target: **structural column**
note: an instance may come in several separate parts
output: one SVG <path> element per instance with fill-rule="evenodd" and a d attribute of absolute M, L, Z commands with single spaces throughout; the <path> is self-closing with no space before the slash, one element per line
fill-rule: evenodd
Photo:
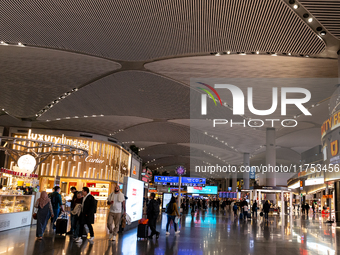
<path fill-rule="evenodd" d="M 237 184 L 237 173 L 232 173 L 232 191 L 235 192 L 236 192 Z"/>
<path fill-rule="evenodd" d="M 250 172 L 246 171 L 243 174 L 243 183 L 244 181 L 243 189 L 249 189 L 249 173 Z M 249 170 L 250 161 L 250 157 L 249 153 L 244 153 L 243 162 L 246 170 L 248 167 Z"/>
<path fill-rule="evenodd" d="M 285 192 L 281 191 L 281 216 L 284 217 L 285 213 L 284 214 L 285 209 L 284 198 L 284 193 Z"/>
<path fill-rule="evenodd" d="M 275 128 L 267 128 L 266 133 L 266 165 L 268 168 L 266 183 L 266 186 L 276 186 L 276 179 L 275 172 L 273 172 L 273 168 L 276 166 L 276 145 L 275 136 L 276 136 L 275 132 Z M 267 194 L 267 200 L 272 200 L 275 205 L 276 203 L 276 195 L 274 194 Z"/>

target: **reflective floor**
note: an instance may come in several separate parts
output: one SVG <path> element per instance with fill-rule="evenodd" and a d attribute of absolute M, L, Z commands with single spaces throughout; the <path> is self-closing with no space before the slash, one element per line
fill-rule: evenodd
<path fill-rule="evenodd" d="M 53 231 L 47 230 L 42 241 L 35 241 L 35 226 L 0 232 L 0 255 L 7 254 L 18 254 L 22 255 L 31 254 L 57 255 L 88 254 L 181 254 L 189 255 L 194 254 L 237 254 L 241 255 L 254 254 L 268 255 L 275 254 L 293 255 L 300 254 L 340 254 L 340 229 L 325 223 L 319 215 L 307 217 L 298 215 L 286 216 L 283 221 L 279 216 L 271 216 L 268 222 L 264 222 L 262 217 L 248 221 L 240 220 L 231 213 L 214 212 L 209 211 L 183 215 L 180 224 L 180 234 L 176 237 L 172 226 L 170 236 L 165 237 L 166 214 L 160 216 L 157 228 L 162 233 L 158 240 L 137 240 L 136 229 L 126 231 L 114 242 L 108 240 L 105 225 L 106 218 L 105 214 L 98 215 L 94 226 L 95 240 L 92 245 L 88 240 L 79 245 L 70 240 L 70 236 L 55 236 Z"/>

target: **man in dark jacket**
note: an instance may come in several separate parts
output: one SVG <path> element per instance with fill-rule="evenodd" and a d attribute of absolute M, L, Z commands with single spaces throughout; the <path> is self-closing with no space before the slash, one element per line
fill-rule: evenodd
<path fill-rule="evenodd" d="M 54 216 L 52 221 L 53 227 L 53 229 L 56 229 L 55 223 L 59 215 L 60 211 L 64 211 L 62 205 L 62 199 L 60 194 L 59 194 L 61 189 L 60 188 L 59 186 L 55 186 L 54 188 L 54 192 L 51 195 L 51 203 L 53 208 L 53 212 Z"/>
<path fill-rule="evenodd" d="M 96 208 L 96 204 L 95 199 L 89 192 L 89 188 L 87 187 L 83 187 L 82 191 L 83 197 L 82 208 L 82 212 L 80 216 L 81 220 L 79 232 L 79 237 L 74 241 L 78 243 L 82 242 L 82 241 L 81 237 L 83 233 L 84 225 L 87 225 L 91 236 L 89 240 L 92 241 L 94 240 L 94 233 L 93 229 L 92 224 L 94 224 L 94 216 Z"/>
<path fill-rule="evenodd" d="M 158 202 L 153 198 L 155 198 L 155 194 L 153 193 L 151 193 L 149 202 L 147 206 L 147 213 L 148 223 L 152 232 L 151 233 L 150 237 L 149 235 L 150 240 L 153 236 L 154 235 L 156 235 L 156 239 L 158 239 L 160 234 L 156 229 L 156 224 L 157 218 L 159 214 L 160 210 L 159 211 L 159 206 Z"/>
<path fill-rule="evenodd" d="M 270 203 L 269 205 L 268 201 L 266 201 L 263 206 L 263 208 L 265 220 L 268 220 L 268 216 L 270 207 Z"/>

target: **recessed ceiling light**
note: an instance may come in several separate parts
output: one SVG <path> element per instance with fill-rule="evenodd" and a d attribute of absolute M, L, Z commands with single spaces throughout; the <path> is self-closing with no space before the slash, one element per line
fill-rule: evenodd
<path fill-rule="evenodd" d="M 321 31 L 320 34 L 321 35 L 323 36 L 327 34 L 326 33 L 325 31 Z"/>
<path fill-rule="evenodd" d="M 300 7 L 296 4 L 294 4 L 293 7 L 294 9 L 298 9 Z"/>
<path fill-rule="evenodd" d="M 259 54 L 259 51 L 256 51 L 256 54 Z"/>
<path fill-rule="evenodd" d="M 9 45 L 3 41 L 1 41 L 0 44 L 3 45 Z"/>
<path fill-rule="evenodd" d="M 86 118 L 89 116 L 84 116 Z"/>
<path fill-rule="evenodd" d="M 308 22 L 311 23 L 313 20 L 313 18 L 308 18 Z"/>
<path fill-rule="evenodd" d="M 289 57 L 291 54 L 292 53 L 288 53 Z"/>
<path fill-rule="evenodd" d="M 215 54 L 215 56 L 221 56 L 220 53 L 216 53 L 218 54 Z"/>
<path fill-rule="evenodd" d="M 230 54 L 232 52 L 228 51 L 227 50 L 227 54 Z"/>
<path fill-rule="evenodd" d="M 270 56 L 277 56 L 277 54 L 275 53 Z"/>
<path fill-rule="evenodd" d="M 92 117 L 96 117 L 98 115 L 92 115 Z"/>
<path fill-rule="evenodd" d="M 73 117 L 76 118 L 80 118 L 77 116 Z"/>

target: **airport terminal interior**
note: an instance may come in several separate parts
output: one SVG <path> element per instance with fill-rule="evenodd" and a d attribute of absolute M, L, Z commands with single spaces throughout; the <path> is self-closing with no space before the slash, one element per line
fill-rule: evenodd
<path fill-rule="evenodd" d="M 340 253 L 340 1 L 330 0 L 129 0 L 19 1 L 3 0 L 0 6 L 0 255 L 157 254 L 250 254 L 318 254 L 331 255 Z"/>

